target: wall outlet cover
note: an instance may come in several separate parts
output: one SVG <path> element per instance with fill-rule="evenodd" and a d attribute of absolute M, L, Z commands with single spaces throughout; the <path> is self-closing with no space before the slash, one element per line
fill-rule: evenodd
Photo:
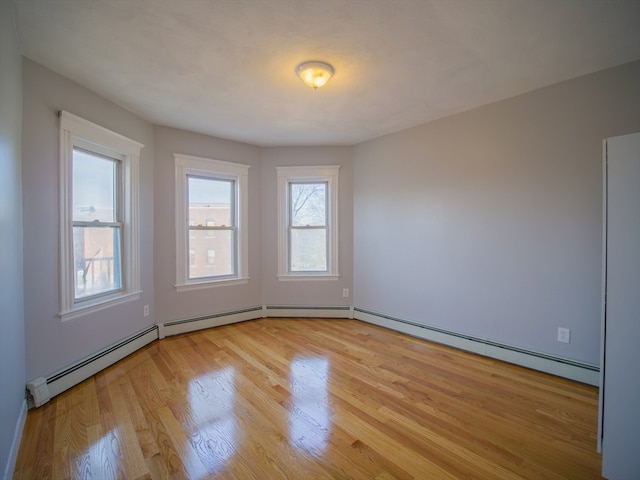
<path fill-rule="evenodd" d="M 569 328 L 558 327 L 557 340 L 558 342 L 565 343 L 570 343 L 571 332 Z"/>

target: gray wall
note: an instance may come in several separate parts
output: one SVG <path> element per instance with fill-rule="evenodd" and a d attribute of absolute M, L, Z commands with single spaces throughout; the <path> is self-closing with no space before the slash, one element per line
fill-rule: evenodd
<path fill-rule="evenodd" d="M 260 167 L 258 147 L 166 127 L 154 127 L 155 143 L 155 267 L 156 319 L 158 323 L 206 315 L 261 305 L 261 256 L 260 245 L 261 240 Z M 249 272 L 250 280 L 248 284 L 229 286 L 222 286 L 190 291 L 177 292 L 175 288 L 176 278 L 175 205 L 175 178 L 174 153 L 184 154 L 249 165 Z"/>
<path fill-rule="evenodd" d="M 143 317 L 143 305 L 153 305 L 153 172 L 154 168 L 153 131 L 151 125 L 98 95 L 28 59 L 23 59 L 23 163 L 24 243 L 25 315 L 27 352 L 27 379 L 47 375 L 120 340 L 154 323 L 154 316 Z M 58 140 L 59 132 L 56 111 L 65 110 L 145 144 L 140 157 L 140 217 L 141 281 L 142 293 L 140 299 L 64 322 L 57 317 L 59 311 L 58 232 L 59 203 L 58 186 Z"/>
<path fill-rule="evenodd" d="M 351 305 L 351 298 L 342 298 L 342 288 L 352 288 L 353 209 L 352 196 L 352 147 L 303 147 L 263 148 L 157 125 L 154 129 L 155 143 L 155 267 L 156 321 L 160 323 L 262 305 L 331 306 Z M 177 292 L 175 288 L 175 187 L 174 152 L 249 165 L 249 283 L 245 285 L 224 286 L 183 292 Z M 341 164 L 339 180 L 339 223 L 340 279 L 336 281 L 279 282 L 277 278 L 277 211 L 276 166 L 307 165 L 324 165 Z"/>
<path fill-rule="evenodd" d="M 24 332 L 22 247 L 23 233 L 21 186 L 21 139 L 22 117 L 22 71 L 20 51 L 11 8 L 8 1 L 0 0 L 0 253 L 0 330 L 0 477 L 4 477 L 8 467 L 16 430 L 20 424 L 25 395 L 25 341 Z"/>
<path fill-rule="evenodd" d="M 349 306 L 352 298 L 342 298 L 342 288 L 351 288 L 355 307 L 491 340 L 595 364 L 599 364 L 602 225 L 602 138 L 640 131 L 640 61 L 593 74 L 364 143 L 354 147 L 294 147 L 262 148 L 165 127 L 154 127 L 116 105 L 26 58 L 22 63 L 22 106 L 20 59 L 10 13 L 2 1 L 0 87 L 0 174 L 2 202 L 0 233 L 1 263 L 0 400 L 0 468 L 5 462 L 24 395 L 24 381 L 50 373 L 155 323 L 260 305 Z M 141 194 L 142 296 L 139 300 L 65 322 L 58 319 L 58 127 L 56 112 L 62 108 L 145 144 L 141 157 Z M 174 152 L 251 165 L 249 176 L 250 283 L 244 285 L 178 293 L 175 289 Z M 276 166 L 340 164 L 340 275 L 338 282 L 278 282 L 277 277 L 277 230 Z M 572 329 L 571 344 L 555 342 L 558 325 Z M 20 171 L 21 167 L 24 238 L 21 233 Z M 142 317 L 144 304 L 152 306 L 152 316 Z M 21 166 L 20 115 L 24 116 Z M 26 329 L 26 368 L 25 361 L 23 325 Z M 22 274 L 26 293 L 23 310 Z"/>
<path fill-rule="evenodd" d="M 354 266 L 356 307 L 461 333 L 594 364 L 599 364 L 602 233 L 602 138 L 640 130 L 640 61 L 552 86 L 368 142 L 355 147 L 354 170 Z M 558 325 L 572 329 L 571 344 L 563 344 L 556 341 Z"/>
<path fill-rule="evenodd" d="M 353 168 L 352 163 L 353 151 L 352 147 L 271 147 L 262 149 L 262 213 L 263 303 L 270 305 L 315 306 L 351 306 L 351 297 L 345 299 L 342 295 L 343 288 L 353 289 Z M 340 278 L 335 281 L 279 281 L 277 277 L 278 269 L 277 259 L 278 246 L 277 177 L 276 166 L 305 166 L 307 165 L 340 165 L 338 183 L 339 263 L 338 267 Z"/>

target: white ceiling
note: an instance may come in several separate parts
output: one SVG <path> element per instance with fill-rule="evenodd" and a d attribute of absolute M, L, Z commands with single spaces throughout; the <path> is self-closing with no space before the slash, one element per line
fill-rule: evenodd
<path fill-rule="evenodd" d="M 57 0 L 12 0 L 24 55 L 81 84 L 151 122 L 259 145 L 345 145 L 354 144 L 574 77 L 640 59 L 640 0 Z M 330 62 L 337 72 L 329 84 L 318 92 L 306 87 L 295 74 L 295 66 L 310 59 Z"/>

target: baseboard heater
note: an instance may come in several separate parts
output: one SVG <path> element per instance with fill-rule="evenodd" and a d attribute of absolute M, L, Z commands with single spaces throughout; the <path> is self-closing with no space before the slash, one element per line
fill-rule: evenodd
<path fill-rule="evenodd" d="M 159 338 L 163 338 L 167 336 L 176 335 L 209 328 L 255 319 L 263 317 L 263 306 L 255 306 L 248 308 L 237 310 L 178 320 L 166 322 L 158 325 L 159 329 Z"/>
<path fill-rule="evenodd" d="M 342 306 L 322 307 L 264 305 L 209 315 L 167 322 L 163 324 L 154 325 L 61 370 L 46 378 L 40 377 L 27 383 L 29 406 L 39 407 L 55 396 L 74 386 L 157 339 L 168 336 L 266 317 L 341 318 L 352 318 L 467 351 L 596 386 L 599 384 L 599 366 L 592 365 L 528 350 L 409 321 L 362 309 Z"/>
<path fill-rule="evenodd" d="M 348 306 L 320 306 L 316 307 L 310 306 L 304 306 L 268 305 L 264 307 L 266 311 L 264 317 L 299 317 L 308 318 L 312 317 L 323 318 L 352 318 L 352 308 Z"/>
<path fill-rule="evenodd" d="M 38 407 L 49 401 L 53 397 L 76 385 L 155 340 L 174 335 L 266 317 L 289 317 L 352 318 L 352 307 L 312 307 L 290 306 L 271 306 L 261 305 L 243 309 L 172 321 L 152 326 L 88 357 L 47 377 L 39 377 L 27 383 L 27 399 L 30 407 Z"/>
<path fill-rule="evenodd" d="M 595 386 L 599 386 L 599 374 L 600 368 L 596 365 L 576 361 L 525 349 L 477 337 L 466 335 L 432 326 L 421 324 L 355 307 L 353 318 L 369 323 L 401 332 L 413 336 L 503 361 Z"/>
<path fill-rule="evenodd" d="M 351 307 L 319 307 L 263 305 L 239 310 L 225 312 L 167 322 L 158 325 L 159 329 L 159 338 L 210 328 L 261 318 L 274 317 L 284 317 L 351 318 Z"/>
<path fill-rule="evenodd" d="M 158 335 L 158 327 L 154 325 L 94 354 L 46 378 L 40 377 L 27 383 L 28 399 L 30 406 L 39 407 L 55 396 L 74 386 L 157 339 Z"/>

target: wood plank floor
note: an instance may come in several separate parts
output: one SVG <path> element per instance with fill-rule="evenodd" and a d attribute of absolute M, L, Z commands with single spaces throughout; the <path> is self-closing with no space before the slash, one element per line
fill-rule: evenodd
<path fill-rule="evenodd" d="M 353 320 L 263 319 L 172 337 L 151 344 L 28 414 L 14 479 L 228 479 L 522 479 L 600 479 L 601 461 L 596 451 L 597 392 L 595 388 L 440 346 Z"/>

